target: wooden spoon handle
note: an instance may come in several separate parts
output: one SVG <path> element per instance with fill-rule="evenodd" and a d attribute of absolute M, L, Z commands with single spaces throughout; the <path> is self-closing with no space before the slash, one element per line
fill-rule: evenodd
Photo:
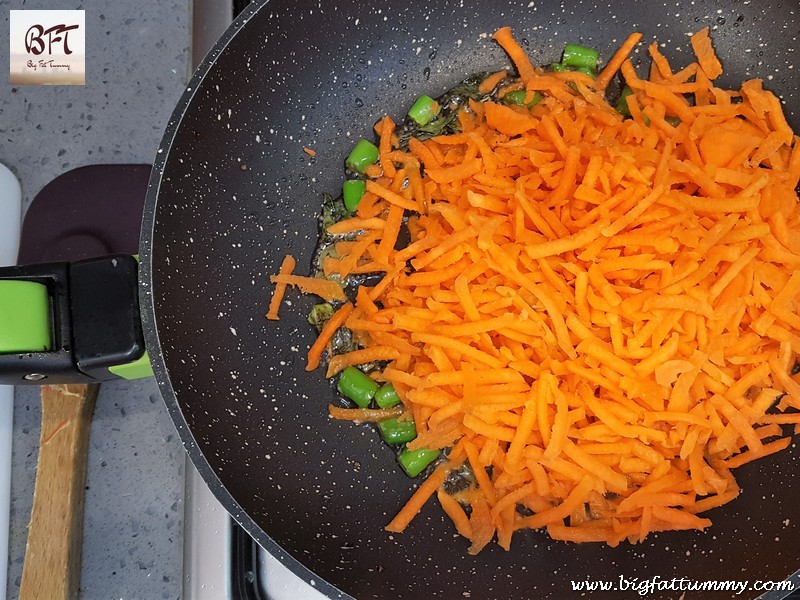
<path fill-rule="evenodd" d="M 47 599 L 54 600 L 70 600 L 77 597 L 80 574 L 84 497 L 89 430 L 99 386 L 95 384 L 87 385 L 71 384 L 42 387 L 42 423 L 35 489 L 19 598 L 23 600 Z"/>

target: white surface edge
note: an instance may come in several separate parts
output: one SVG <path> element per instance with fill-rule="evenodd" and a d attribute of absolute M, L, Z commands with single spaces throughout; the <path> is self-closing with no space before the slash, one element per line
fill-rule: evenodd
<path fill-rule="evenodd" d="M 229 583 L 231 579 L 231 562 L 230 557 L 232 528 L 230 516 L 213 495 L 187 456 L 186 455 L 185 470 L 184 518 L 184 541 L 182 595 L 183 600 L 221 600 L 230 597 Z"/>
<path fill-rule="evenodd" d="M 6 597 L 8 564 L 12 449 L 14 396 L 14 386 L 0 386 L 0 598 Z M 4 165 L 0 164 L 0 266 L 15 265 L 19 245 L 21 213 L 21 191 L 19 183 L 15 177 Z"/>

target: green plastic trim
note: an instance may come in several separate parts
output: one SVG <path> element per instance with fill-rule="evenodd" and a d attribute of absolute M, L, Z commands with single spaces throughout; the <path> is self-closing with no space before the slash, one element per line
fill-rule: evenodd
<path fill-rule="evenodd" d="M 154 376 L 147 351 L 140 358 L 132 362 L 120 365 L 116 365 L 108 368 L 109 372 L 123 379 L 129 380 L 140 379 Z"/>
<path fill-rule="evenodd" d="M 108 368 L 109 372 L 123 379 L 132 380 L 153 377 L 154 375 L 147 351 L 138 359 L 132 362 L 124 364 L 112 366 Z M 139 262 L 139 253 L 132 256 Z"/>
<path fill-rule="evenodd" d="M 52 346 L 50 318 L 50 302 L 47 286 L 37 282 L 17 280 L 0 280 L 0 354 L 36 352 L 49 351 Z"/>

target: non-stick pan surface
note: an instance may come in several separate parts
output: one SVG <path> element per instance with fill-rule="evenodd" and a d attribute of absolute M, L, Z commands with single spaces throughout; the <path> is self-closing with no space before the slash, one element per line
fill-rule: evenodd
<path fill-rule="evenodd" d="M 200 67 L 170 121 L 153 173 L 142 236 L 142 285 L 148 343 L 162 393 L 192 459 L 221 502 L 257 541 L 284 559 L 293 570 L 334 597 L 341 591 L 359 598 L 572 598 L 571 580 L 600 579 L 619 583 L 619 578 L 783 580 L 800 568 L 800 513 L 797 447 L 737 471 L 744 493 L 734 503 L 710 513 L 715 525 L 705 533 L 655 534 L 643 544 L 616 548 L 552 542 L 541 532 L 517 534 L 508 554 L 493 544 L 474 558 L 432 501 L 403 535 L 389 535 L 382 529 L 416 486 L 396 468 L 394 457 L 371 429 L 328 420 L 326 406 L 335 392 L 319 373 L 304 372 L 304 354 L 315 336 L 305 319 L 313 300 L 290 293 L 278 324 L 263 319 L 271 288 L 268 277 L 291 252 L 307 270 L 315 240 L 322 192 L 335 192 L 341 184 L 343 159 L 360 136 L 370 137 L 372 124 L 386 112 L 398 119 L 419 94 L 439 95 L 470 73 L 506 67 L 510 62 L 488 36 L 499 27 L 509 24 L 536 64 L 555 62 L 565 42 L 576 41 L 598 48 L 606 59 L 631 30 L 643 31 L 647 43 L 656 36 L 675 67 L 690 62 L 689 34 L 708 24 L 726 70 L 722 83 L 733 85 L 757 75 L 782 96 L 795 130 L 800 92 L 800 57 L 796 52 L 800 15 L 795 3 L 635 2 L 566 2 L 539 0 L 518 2 L 430 1 L 313 2 L 306 0 L 273 0 L 243 12 Z M 305 145 L 318 152 L 313 160 L 302 151 Z"/>

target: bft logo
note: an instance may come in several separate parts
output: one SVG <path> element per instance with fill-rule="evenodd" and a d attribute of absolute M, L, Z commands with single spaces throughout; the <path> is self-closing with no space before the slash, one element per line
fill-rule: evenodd
<path fill-rule="evenodd" d="M 14 84 L 85 85 L 85 10 L 10 10 L 10 82 Z"/>
<path fill-rule="evenodd" d="M 39 24 L 35 24 L 28 29 L 25 38 L 25 47 L 28 52 L 35 55 L 40 55 L 47 50 L 48 55 L 53 55 L 53 47 L 55 43 L 57 50 L 60 42 L 64 55 L 69 55 L 73 53 L 68 44 L 68 35 L 71 30 L 80 29 L 78 24 L 73 25 L 59 24 L 45 30 L 43 26 Z"/>

